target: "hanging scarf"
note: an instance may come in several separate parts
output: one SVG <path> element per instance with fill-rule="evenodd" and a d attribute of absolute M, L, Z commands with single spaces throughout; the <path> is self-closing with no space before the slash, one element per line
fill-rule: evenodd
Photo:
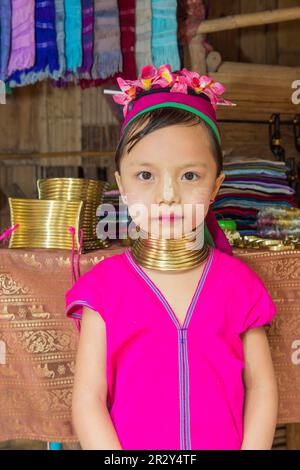
<path fill-rule="evenodd" d="M 118 0 L 120 28 L 121 35 L 120 39 L 123 61 L 123 70 L 120 76 L 125 78 L 135 80 L 137 72 L 136 70 L 135 53 L 135 6 L 136 0 Z"/>
<path fill-rule="evenodd" d="M 93 52 L 94 36 L 93 32 L 94 24 L 94 7 L 93 0 L 82 0 L 82 54 L 83 56 L 82 60 L 82 64 L 79 70 L 79 74 L 90 74 L 93 63 Z"/>
<path fill-rule="evenodd" d="M 11 49 L 8 67 L 8 75 L 12 74 L 14 71 L 27 69 L 34 65 L 35 57 L 35 40 L 34 33 L 35 35 L 34 24 L 34 0 L 12 0 L 11 35 Z"/>
<path fill-rule="evenodd" d="M 10 53 L 11 37 L 11 17 L 12 13 L 11 8 L 11 0 L 1 0 L 0 5 L 0 80 L 5 80 L 7 77 L 8 65 Z"/>
<path fill-rule="evenodd" d="M 36 42 L 35 65 L 25 71 L 15 71 L 9 78 L 9 84 L 11 87 L 32 84 L 49 77 L 55 71 L 59 70 L 58 53 L 56 39 L 56 32 L 55 23 L 56 19 L 55 14 L 55 5 L 54 0 L 35 0 L 35 34 Z"/>
<path fill-rule="evenodd" d="M 66 69 L 65 50 L 65 31 L 64 27 L 65 21 L 65 17 L 64 0 L 55 0 L 55 11 L 56 15 L 55 19 L 56 29 L 56 35 L 58 54 L 59 70 L 53 72 L 53 77 L 57 79 L 63 75 Z"/>
<path fill-rule="evenodd" d="M 176 0 L 152 0 L 152 50 L 153 64 L 155 67 L 159 67 L 164 64 L 170 64 L 173 71 L 180 70 L 180 59 L 177 40 L 177 21 L 176 17 L 177 11 L 177 4 Z"/>
<path fill-rule="evenodd" d="M 92 70 L 92 79 L 102 78 L 103 79 L 113 75 L 122 70 L 123 63 L 120 42 L 119 12 L 118 7 L 117 0 L 94 0 L 94 62 Z"/>
<path fill-rule="evenodd" d="M 152 63 L 151 37 L 152 31 L 152 17 L 151 0 L 136 0 L 136 32 L 135 55 L 137 71 L 137 74 L 140 75 L 142 67 L 148 64 Z"/>
<path fill-rule="evenodd" d="M 70 71 L 76 72 L 77 68 L 81 66 L 82 60 L 82 17 L 81 0 L 65 0 L 65 24 L 66 46 L 66 57 L 67 69 Z"/>

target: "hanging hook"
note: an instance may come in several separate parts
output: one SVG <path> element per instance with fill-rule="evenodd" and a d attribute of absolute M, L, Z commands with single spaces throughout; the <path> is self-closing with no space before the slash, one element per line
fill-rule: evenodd
<path fill-rule="evenodd" d="M 272 152 L 279 161 L 284 161 L 285 159 L 285 151 L 281 144 L 280 120 L 280 115 L 279 113 L 275 113 L 271 115 L 269 122 L 269 142 L 270 148 Z"/>
<path fill-rule="evenodd" d="M 295 146 L 299 154 L 300 152 L 300 114 L 296 114 L 294 119 L 293 121 L 293 125 Z"/>

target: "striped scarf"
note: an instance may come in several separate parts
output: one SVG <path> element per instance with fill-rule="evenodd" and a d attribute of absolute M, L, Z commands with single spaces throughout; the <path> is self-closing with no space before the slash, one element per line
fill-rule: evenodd
<path fill-rule="evenodd" d="M 27 69 L 17 70 L 9 76 L 9 84 L 11 87 L 32 84 L 51 76 L 55 71 L 59 70 L 58 52 L 56 38 L 56 25 L 55 4 L 55 0 L 35 0 L 35 62 L 33 66 Z"/>
<path fill-rule="evenodd" d="M 89 77 L 93 63 L 93 47 L 94 35 L 93 31 L 94 25 L 94 5 L 93 0 L 82 0 L 82 41 L 83 55 L 82 64 L 79 70 L 79 74 L 85 74 Z"/>
<path fill-rule="evenodd" d="M 82 40 L 81 36 L 82 24 L 82 19 L 81 0 L 65 0 L 65 26 L 66 48 L 66 54 L 67 70 L 75 72 L 82 62 Z"/>
<path fill-rule="evenodd" d="M 92 69 L 92 78 L 95 79 L 99 78 L 104 79 L 122 70 L 123 62 L 120 41 L 119 10 L 117 0 L 94 0 L 94 63 Z"/>
<path fill-rule="evenodd" d="M 120 29 L 121 35 L 120 39 L 123 61 L 123 72 L 119 75 L 123 78 L 132 80 L 136 79 L 135 45 L 135 8 L 136 0 L 118 0 L 119 13 Z"/>
<path fill-rule="evenodd" d="M 8 75 L 10 75 L 17 70 L 23 70 L 33 66 L 35 59 L 35 4 L 34 0 L 12 0 L 12 23 L 11 46 L 11 50 L 8 67 Z"/>
<path fill-rule="evenodd" d="M 9 62 L 11 39 L 11 17 L 12 13 L 11 8 L 11 4 L 10 0 L 1 0 L 0 5 L 0 80 L 4 80 L 7 78 L 8 60 Z"/>
<path fill-rule="evenodd" d="M 65 17 L 64 0 L 55 0 L 55 19 L 56 33 L 58 53 L 59 69 L 53 72 L 53 77 L 57 79 L 63 75 L 65 71 L 66 67 L 65 50 L 65 26 L 64 28 L 65 21 Z"/>
<path fill-rule="evenodd" d="M 152 0 L 152 52 L 153 64 L 156 68 L 166 63 L 170 64 L 173 71 L 179 70 L 181 67 L 177 39 L 177 20 L 176 16 L 177 12 L 177 0 Z"/>
<path fill-rule="evenodd" d="M 151 35 L 152 33 L 152 15 L 151 0 L 136 0 L 136 32 L 135 55 L 137 71 L 138 75 L 140 75 L 142 67 L 152 63 Z"/>

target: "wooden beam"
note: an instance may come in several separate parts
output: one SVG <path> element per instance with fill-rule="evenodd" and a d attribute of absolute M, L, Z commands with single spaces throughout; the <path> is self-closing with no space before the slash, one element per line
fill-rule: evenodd
<path fill-rule="evenodd" d="M 63 151 L 61 152 L 30 152 L 24 153 L 26 152 L 15 153 L 17 152 L 11 153 L 0 153 L 0 160 L 21 159 L 19 160 L 29 159 L 52 158 L 77 157 L 114 157 L 114 151 Z"/>
<path fill-rule="evenodd" d="M 286 81 L 286 83 L 291 83 L 296 80 L 300 79 L 300 67 L 292 67 L 275 65 L 259 64 L 255 64 L 243 62 L 239 62 L 223 61 L 217 70 L 217 73 L 231 74 L 233 78 L 237 78 L 242 76 L 246 78 L 245 79 L 254 77 L 255 78 L 260 77 L 262 80 L 272 78 L 279 80 L 281 79 Z"/>
<path fill-rule="evenodd" d="M 234 29 L 248 27 L 295 20 L 300 19 L 300 7 L 285 8 L 252 13 L 229 16 L 222 18 L 206 20 L 201 23 L 197 30 L 197 34 L 202 34 Z"/>

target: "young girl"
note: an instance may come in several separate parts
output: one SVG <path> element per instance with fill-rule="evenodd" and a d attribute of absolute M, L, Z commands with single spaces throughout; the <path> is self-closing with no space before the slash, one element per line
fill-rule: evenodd
<path fill-rule="evenodd" d="M 146 66 L 137 81 L 117 80 L 123 92 L 114 96 L 114 100 L 124 105 L 124 121 L 116 154 L 116 178 L 123 202 L 127 204 L 138 235 L 131 248 L 103 260 L 79 278 L 66 295 L 66 315 L 74 320 L 80 336 L 77 355 L 72 404 L 72 419 L 75 430 L 83 449 L 205 450 L 212 449 L 271 449 L 277 418 L 278 397 L 273 365 L 264 326 L 269 326 L 276 313 L 276 306 L 259 276 L 243 262 L 232 255 L 231 249 L 209 206 L 216 196 L 224 178 L 219 128 L 215 114 L 216 104 L 232 104 L 221 97 L 224 87 L 209 78 L 184 69 L 174 73 L 168 64 L 157 68 Z"/>

